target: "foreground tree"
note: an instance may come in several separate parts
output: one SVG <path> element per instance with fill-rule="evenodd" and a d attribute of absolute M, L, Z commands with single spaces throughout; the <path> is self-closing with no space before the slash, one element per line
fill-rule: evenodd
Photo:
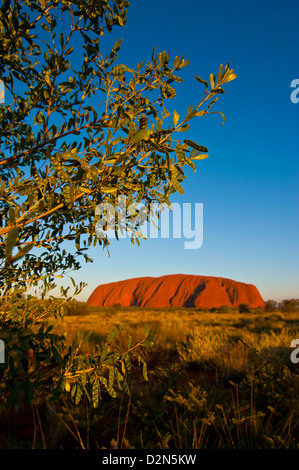
<path fill-rule="evenodd" d="M 136 348 L 129 344 L 127 351 L 117 355 L 104 345 L 96 352 L 94 360 L 81 357 L 79 349 L 66 351 L 64 338 L 53 335 L 44 321 L 45 311 L 33 298 L 24 299 L 21 293 L 42 280 L 46 291 L 54 286 L 55 277 L 80 267 L 79 256 L 91 261 L 86 252 L 91 244 L 109 245 L 108 237 L 98 238 L 94 228 L 101 217 L 94 212 L 99 203 L 109 203 L 116 207 L 120 196 L 126 197 L 129 205 L 143 202 L 147 208 L 153 203 L 169 203 L 169 196 L 176 191 L 183 193 L 184 166 L 188 165 L 196 171 L 194 160 L 206 158 L 209 149 L 186 138 L 184 132 L 188 131 L 191 119 L 211 113 L 211 108 L 224 91 L 222 86 L 236 77 L 235 71 L 221 65 L 217 75 L 210 74 L 210 83 L 196 76 L 197 81 L 206 88 L 202 98 L 190 107 L 182 120 L 176 110 L 171 114 L 164 103 L 176 96 L 175 85 L 183 81 L 177 73 L 189 63 L 181 56 L 170 62 L 170 53 L 154 51 L 149 61 L 137 65 L 135 70 L 117 62 L 121 41 L 115 43 L 106 55 L 102 55 L 101 38 L 114 27 L 125 26 L 128 2 L 123 0 L 30 1 L 4 0 L 0 12 L 0 77 L 6 88 L 6 102 L 0 107 L 1 133 L 0 168 L 1 173 L 0 188 L 1 207 L 0 248 L 2 301 L 2 329 L 16 338 L 7 345 L 7 359 L 3 373 L 12 402 L 20 392 L 25 392 L 27 402 L 32 399 L 34 387 L 49 387 L 56 397 L 67 387 L 78 404 L 84 390 L 97 406 L 100 382 L 114 395 L 113 381 L 123 388 L 130 359 Z M 47 305 L 48 313 L 61 314 L 61 304 L 67 300 L 67 290 L 62 289 L 62 299 L 51 298 Z M 124 213 L 122 220 L 116 221 L 116 229 L 132 230 L 132 220 L 136 214 Z M 76 251 L 65 252 L 63 242 L 74 240 Z M 153 339 L 147 328 L 144 339 L 139 345 L 150 345 Z M 40 373 L 43 361 L 47 363 L 47 377 L 42 380 Z M 20 380 L 19 365 L 25 374 Z M 74 288 L 77 294 L 82 285 Z M 28 350 L 32 356 L 29 363 Z M 132 241 L 139 238 L 134 234 Z"/>

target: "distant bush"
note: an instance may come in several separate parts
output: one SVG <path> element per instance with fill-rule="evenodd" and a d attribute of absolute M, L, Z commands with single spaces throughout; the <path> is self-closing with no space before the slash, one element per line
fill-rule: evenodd
<path fill-rule="evenodd" d="M 122 305 L 119 303 L 115 303 L 113 306 L 114 309 L 118 309 L 122 308 Z"/>
<path fill-rule="evenodd" d="M 209 312 L 214 313 L 234 313 L 236 312 L 236 308 L 226 305 L 222 305 L 219 307 L 214 307 L 209 309 Z"/>
<path fill-rule="evenodd" d="M 65 315 L 72 316 L 86 315 L 90 313 L 92 313 L 91 312 L 93 308 L 85 302 L 77 301 L 73 300 L 75 301 L 70 302 L 66 305 L 65 306 Z"/>
<path fill-rule="evenodd" d="M 245 303 L 243 303 L 239 305 L 239 313 L 250 313 L 251 310 L 250 309 L 249 304 Z"/>
<path fill-rule="evenodd" d="M 227 313 L 231 312 L 231 308 L 230 307 L 226 305 L 223 305 L 221 306 L 217 309 L 218 314 L 219 313 Z"/>
<path fill-rule="evenodd" d="M 299 299 L 284 299 L 279 305 L 279 309 L 284 312 L 298 312 L 299 310 Z"/>
<path fill-rule="evenodd" d="M 271 300 L 271 299 L 265 302 L 265 311 L 270 312 L 276 311 L 278 307 L 278 303 L 274 300 Z"/>

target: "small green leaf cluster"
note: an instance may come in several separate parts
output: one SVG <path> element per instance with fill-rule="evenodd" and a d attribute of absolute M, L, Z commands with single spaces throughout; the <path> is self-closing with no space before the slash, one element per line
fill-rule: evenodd
<path fill-rule="evenodd" d="M 42 301 L 35 297 L 25 297 L 22 292 L 16 290 L 10 299 L 2 300 L 0 327 L 2 336 L 5 341 L 5 364 L 0 365 L 0 375 L 1 403 L 8 408 L 13 405 L 18 410 L 22 405 L 46 399 L 57 400 L 65 393 L 69 393 L 71 398 L 77 406 L 85 395 L 95 409 L 101 400 L 104 392 L 115 398 L 118 390 L 130 394 L 127 378 L 135 357 L 138 364 L 142 363 L 143 377 L 148 380 L 146 363 L 142 356 L 141 347 L 148 347 L 153 344 L 154 336 L 150 334 L 149 327 L 145 328 L 145 338 L 133 346 L 129 338 L 127 351 L 116 351 L 111 347 L 116 331 L 112 332 L 106 342 L 96 345 L 95 350 L 87 354 L 82 352 L 82 348 L 88 341 L 92 332 L 85 336 L 78 332 L 76 344 L 67 345 L 66 336 L 54 333 L 54 324 L 51 316 L 60 317 L 63 313 L 63 307 L 71 298 L 52 298 Z"/>

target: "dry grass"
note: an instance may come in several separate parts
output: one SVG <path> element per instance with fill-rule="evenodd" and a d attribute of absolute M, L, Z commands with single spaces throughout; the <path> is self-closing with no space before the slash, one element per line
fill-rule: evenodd
<path fill-rule="evenodd" d="M 152 333 L 156 336 L 155 344 L 165 347 L 176 348 L 180 353 L 183 360 L 199 360 L 206 359 L 221 355 L 236 356 L 245 348 L 253 350 L 259 355 L 266 357 L 271 352 L 271 348 L 289 348 L 292 339 L 299 337 L 299 317 L 297 313 L 265 313 L 261 314 L 249 313 L 240 314 L 236 312 L 222 314 L 186 308 L 176 309 L 157 309 L 133 307 L 113 308 L 93 308 L 91 313 L 89 307 L 86 314 L 64 316 L 64 321 L 58 322 L 56 329 L 61 333 L 66 333 L 68 342 L 72 342 L 76 339 L 78 331 L 86 334 L 92 331 L 88 347 L 93 346 L 108 336 L 114 328 L 118 333 L 115 340 L 121 342 L 121 337 L 132 336 L 132 340 L 141 338 L 146 325 L 150 325 Z M 231 354 L 233 349 L 236 354 Z"/>
<path fill-rule="evenodd" d="M 70 311 L 56 326 L 57 333 L 66 333 L 67 343 L 76 342 L 78 331 L 86 334 L 92 331 L 89 341 L 84 345 L 84 352 L 92 351 L 95 345 L 106 339 L 113 329 L 117 330 L 113 345 L 114 349 L 125 350 L 128 343 L 128 335 L 136 343 L 143 338 L 145 326 L 150 324 L 151 332 L 156 336 L 153 347 L 143 349 L 144 358 L 148 364 L 149 382 L 145 382 L 139 374 L 133 374 L 130 380 L 131 395 L 129 399 L 124 396 L 107 400 L 96 410 L 91 410 L 86 402 L 77 407 L 70 404 L 68 409 L 64 402 L 56 404 L 53 412 L 48 415 L 48 435 L 45 430 L 44 442 L 35 439 L 36 444 L 48 448 L 81 446 L 93 448 L 195 448 L 299 448 L 299 364 L 293 364 L 290 360 L 290 342 L 299 336 L 299 317 L 297 313 L 269 313 L 258 311 L 241 314 L 237 312 L 219 313 L 194 309 L 156 309 L 132 307 L 104 308 L 86 307 L 82 304 L 75 312 Z"/>

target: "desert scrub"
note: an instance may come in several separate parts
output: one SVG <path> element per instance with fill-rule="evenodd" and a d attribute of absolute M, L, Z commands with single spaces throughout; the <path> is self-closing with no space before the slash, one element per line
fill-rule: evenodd
<path fill-rule="evenodd" d="M 280 331 L 273 331 L 257 333 L 247 332 L 242 336 L 242 343 L 251 349 L 255 351 L 256 355 L 262 360 L 270 361 L 276 364 L 284 362 L 286 364 L 290 362 L 290 346 L 291 342 L 295 337 L 299 337 L 299 332 L 289 329 L 284 329 Z"/>
<path fill-rule="evenodd" d="M 239 414 L 242 419 L 247 416 L 263 415 L 260 432 L 256 434 L 256 445 L 265 448 L 299 448 L 299 407 L 298 403 L 299 391 L 299 378 L 298 374 L 293 374 L 287 366 L 282 366 L 279 371 L 268 362 L 254 371 L 249 372 L 241 383 L 234 385 L 240 403 L 242 403 L 243 412 Z"/>
<path fill-rule="evenodd" d="M 191 448 L 196 449 L 201 448 L 205 448 L 208 440 L 209 429 L 213 424 L 215 417 L 209 404 L 209 397 L 207 392 L 200 385 L 196 385 L 189 381 L 186 387 L 182 390 L 175 391 L 171 389 L 164 397 L 165 406 L 171 411 L 167 423 L 169 439 L 169 443 L 175 448 Z"/>
<path fill-rule="evenodd" d="M 184 343 L 178 344 L 178 349 L 180 360 L 187 363 L 202 363 L 206 362 L 213 363 L 217 362 L 220 355 L 224 353 L 229 346 L 230 339 L 227 333 L 223 332 L 223 330 L 219 328 L 210 326 L 197 326 L 190 334 L 185 344 Z"/>
<path fill-rule="evenodd" d="M 207 392 L 199 385 L 194 385 L 190 380 L 188 383 L 188 393 L 186 397 L 182 393 L 178 393 L 171 389 L 169 389 L 168 393 L 164 397 L 164 401 L 169 403 L 169 402 L 190 413 L 198 414 L 204 414 L 206 410 L 207 402 Z"/>

